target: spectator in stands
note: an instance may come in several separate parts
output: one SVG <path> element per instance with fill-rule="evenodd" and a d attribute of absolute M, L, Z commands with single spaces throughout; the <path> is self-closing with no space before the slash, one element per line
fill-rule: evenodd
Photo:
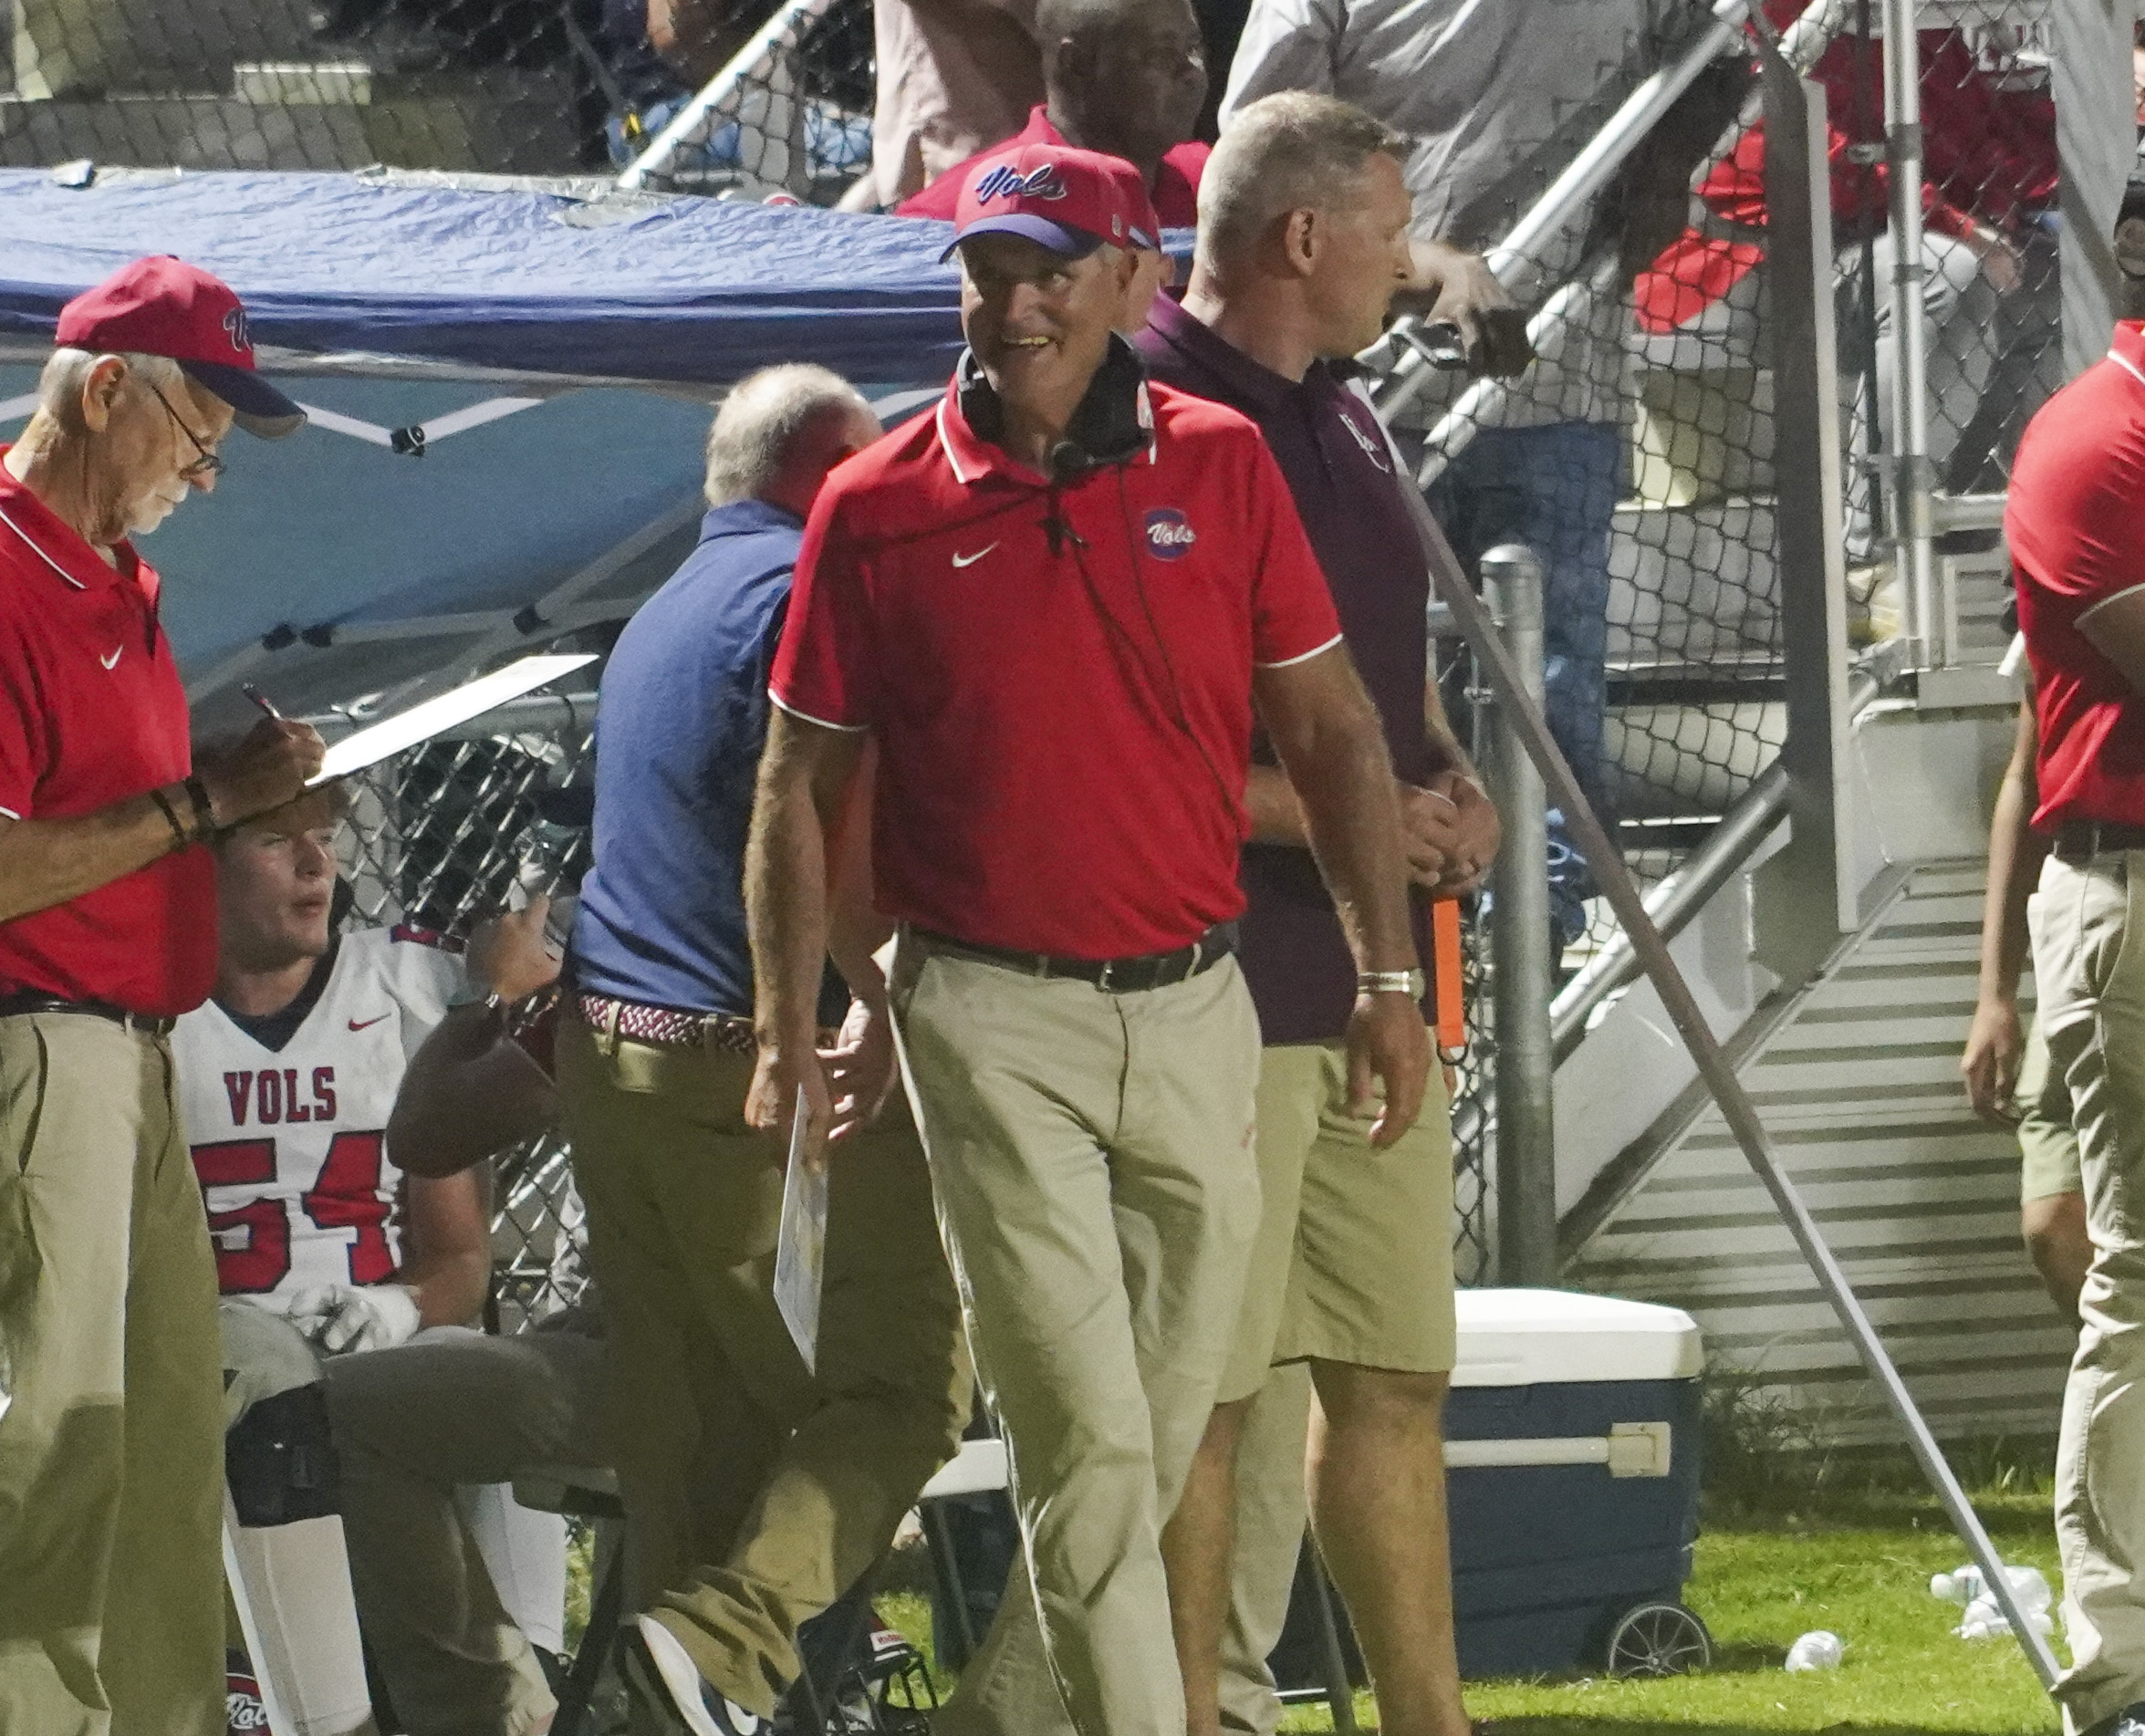
<path fill-rule="evenodd" d="M 1199 24 L 1188 0 L 1038 0 L 1036 26 L 1041 43 L 1045 100 L 1030 113 L 1027 127 L 1004 144 L 1004 151 L 1032 144 L 1067 144 L 1126 160 L 1140 171 L 1162 225 L 1187 228 L 1196 223 L 1196 188 L 1210 148 L 1192 139 L 1206 88 L 1206 67 Z M 951 170 L 898 207 L 899 214 L 952 219 L 975 159 Z"/>
<path fill-rule="evenodd" d="M 2145 182 L 2131 182 L 2119 213 L 2112 249 L 2122 284 L 2122 315 L 2109 356 L 2055 395 L 2027 428 L 2013 473 L 2005 525 L 2033 678 L 2038 735 L 2036 826 L 2052 839 L 2031 923 L 2039 1011 L 2053 1068 L 2067 1086 L 2077 1129 L 2093 1256 L 2080 1294 L 2081 1333 L 2066 1394 L 2057 1459 L 2056 1515 L 2072 1665 L 2055 1685 L 2067 1731 L 2098 1736 L 2145 1736 L 2145 1590 L 2133 1565 L 2145 1552 L 2145 1505 L 2140 1504 L 2137 1470 L 2145 1444 L 2145 950 L 2129 932 L 2145 853 Z"/>
<path fill-rule="evenodd" d="M 2028 906 L 2048 852 L 2048 839 L 2031 826 L 2037 798 L 2036 770 L 2037 734 L 2030 696 L 2020 707 L 2013 754 L 1997 795 L 1991 828 L 1976 1005 L 1961 1066 L 1973 1107 L 1984 1119 L 2015 1128 L 2022 1157 L 2021 1220 L 2026 1248 L 2056 1308 L 2076 1324 L 2079 1293 L 2090 1258 L 2078 1149 L 2067 1085 L 2050 1067 L 2046 1036 L 2039 1022 L 2023 1037 L 2016 989 L 2028 955 Z"/>
<path fill-rule="evenodd" d="M 217 1250 L 227 1426 L 243 1433 L 254 1408 L 323 1380 L 323 1368 L 435 1336 L 502 1357 L 507 1346 L 463 1329 L 480 1315 L 491 1282 L 488 1177 L 479 1169 L 450 1170 L 415 1148 L 410 1173 L 384 1138 L 409 1057 L 471 990 L 461 960 L 417 930 L 361 929 L 338 936 L 329 923 L 342 795 L 331 786 L 224 835 L 216 845 L 220 951 L 212 1001 L 180 1020 L 172 1043 L 179 1097 Z M 253 1659 L 294 1692 L 300 1736 L 337 1736 L 363 1725 L 370 1711 L 338 1522 L 328 1518 L 243 1529 L 241 1550 L 268 1656 Z M 548 1710 L 546 1679 L 519 1628 L 501 1613 L 424 1692 L 397 1697 L 413 1736 L 484 1728 L 515 1736 Z M 495 1500 L 494 1554 L 548 1557 L 548 1612 L 528 1611 L 555 1648 L 563 1598 L 564 1534 L 556 1517 L 523 1513 Z M 412 1687 L 401 1642 L 417 1611 L 401 1611 L 371 1637 L 391 1686 Z"/>
<path fill-rule="evenodd" d="M 629 1605 L 643 1612 L 624 1635 L 624 1672 L 638 1731 L 738 1736 L 758 1729 L 798 1672 L 797 1627 L 843 1595 L 885 1549 L 929 1475 L 955 1450 L 971 1394 L 953 1284 L 938 1242 L 924 1155 L 903 1103 L 875 1120 L 888 1081 L 850 1108 L 831 1169 L 816 1364 L 801 1358 L 769 1288 L 783 1195 L 782 1150 L 743 1118 L 753 1072 L 755 980 L 742 908 L 745 836 L 768 714 L 768 673 L 807 514 L 829 471 L 880 433 L 855 390 L 821 368 L 765 370 L 732 388 L 708 437 L 707 516 L 697 549 L 629 624 L 606 666 L 597 753 L 594 865 L 582 885 L 557 1045 L 559 1087 L 616 1367 L 617 1464 L 630 1532 Z M 879 1023 L 859 1013 L 829 1064 L 846 1078 Z M 822 951 L 811 962 L 828 1024 L 849 997 L 821 980 Z M 868 984 L 877 967 L 842 950 L 849 982 Z"/>
<path fill-rule="evenodd" d="M 233 422 L 269 437 L 299 427 L 303 412 L 255 373 L 244 308 L 226 285 L 176 258 L 138 259 L 63 307 L 29 424 L 0 455 L 0 1729 L 55 1736 L 118 1731 L 213 1736 L 224 1728 L 221 1526 L 222 1439 L 213 1263 L 183 1145 L 166 1042 L 174 1016 L 201 1004 L 216 973 L 210 833 L 289 801 L 320 764 L 324 745 L 304 724 L 264 720 L 227 760 L 193 770 L 185 696 L 158 613 L 160 580 L 128 539 L 154 528 L 224 469 L 218 447 Z"/>
<path fill-rule="evenodd" d="M 1044 93 L 1043 63 L 1036 31 L 1036 0 L 876 0 L 873 8 L 877 87 L 870 170 L 843 203 L 849 208 L 894 207 L 968 159 L 1012 136 Z"/>
<path fill-rule="evenodd" d="M 1979 275 L 2000 296 L 1998 365 L 1951 452 L 1945 486 L 1953 493 L 2001 483 L 1986 462 L 2007 454 L 2044 392 L 2034 385 L 2041 359 L 2055 343 L 2055 244 L 2043 219 L 2055 206 L 2057 171 L 2053 104 L 2045 89 L 2012 89 L 1984 67 L 1963 29 L 1947 26 L 1920 32 L 1921 127 L 1924 142 L 1922 301 L 1936 371 L 1963 362 L 1961 337 L 1977 343 L 1981 315 L 1966 296 Z M 1667 247 L 1635 284 L 1635 298 L 1645 357 L 1656 366 L 1681 369 L 1759 366 L 1765 247 L 1764 126 L 1753 125 L 1700 182 L 1697 197 L 1706 218 Z M 1842 366 L 1864 370 L 1872 341 L 1890 345 L 1893 244 L 1886 222 L 1890 172 L 1883 159 L 1881 45 L 1843 34 L 1827 47 L 1813 73 L 1827 93 L 1827 150 L 1838 267 L 1843 283 L 1860 281 L 1863 235 L 1873 234 L 1875 332 L 1867 327 L 1859 300 L 1846 307 L 1839 337 Z M 1766 0 L 1768 16 L 1784 28 L 1803 11 L 1798 0 Z"/>
<path fill-rule="evenodd" d="M 1305 90 L 1338 96 L 1415 140 L 1405 165 L 1416 236 L 1472 252 L 1497 240 L 1605 118 L 1604 86 L 1645 72 L 1654 49 L 1644 0 L 1513 0 L 1493 6 L 1443 0 L 1366 0 L 1345 6 L 1254 0 L 1222 107 L 1223 128 L 1245 106 L 1275 91 Z M 1492 547 L 1513 541 L 1531 546 L 1543 561 L 1546 709 L 1552 731 L 1596 808 L 1608 811 L 1600 765 L 1605 717 L 1609 529 L 1623 480 L 1624 331 L 1619 283 L 1583 296 L 1565 334 L 1507 392 L 1436 480 L 1430 501 L 1469 570 Z M 1585 930 L 1592 881 L 1559 814 L 1550 814 L 1549 873 L 1557 944 L 1570 945 Z M 1683 190 L 1671 174 L 1650 183 L 1673 188 L 1672 234 L 1682 220 Z M 1654 221 L 1651 211 L 1634 199 L 1622 215 L 1627 225 Z"/>
<path fill-rule="evenodd" d="M 1371 1143 L 1398 1141 L 1420 1108 L 1431 1052 L 1418 1011 L 1398 806 L 1378 720 L 1342 646 L 1326 586 L 1270 454 L 1236 413 L 1148 382 L 1116 325 L 1137 269 L 1120 244 L 1130 223 L 1106 162 L 1088 152 L 1038 143 L 979 165 L 958 208 L 967 351 L 938 411 L 844 468 L 816 507 L 772 683 L 776 702 L 755 822 L 752 912 L 764 1046 L 755 1117 L 771 1124 L 800 1094 L 814 1123 L 829 1112 L 809 1044 L 811 983 L 825 934 L 824 862 L 869 749 L 877 758 L 871 864 L 883 931 L 899 925 L 888 995 L 984 1388 L 1005 1428 L 1046 1662 L 1075 1729 L 1089 1736 L 1176 1736 L 1186 1718 L 1159 1539 L 1210 1413 L 1239 1305 L 1256 1214 L 1253 1117 L 1257 1026 L 1231 951 L 1254 696 L 1348 921 L 1350 1101 L 1369 1111 L 1375 1075 L 1387 1090 Z M 971 1662 L 979 1695 L 995 1692 L 988 1658 Z"/>

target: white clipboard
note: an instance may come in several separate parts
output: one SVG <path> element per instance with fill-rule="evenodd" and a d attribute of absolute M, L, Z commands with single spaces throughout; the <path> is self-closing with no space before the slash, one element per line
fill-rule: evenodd
<path fill-rule="evenodd" d="M 825 1243 L 828 1212 L 828 1177 L 827 1153 L 820 1151 L 816 1161 L 807 1160 L 807 1107 L 804 1091 L 800 1086 L 794 1105 L 793 1126 L 788 1149 L 772 1293 L 782 1318 L 808 1371 L 816 1372 L 816 1350 L 823 1288 Z"/>
<path fill-rule="evenodd" d="M 535 655 L 528 657 L 359 731 L 328 746 L 320 771 L 309 781 L 308 786 L 360 771 L 597 660 L 595 653 Z"/>

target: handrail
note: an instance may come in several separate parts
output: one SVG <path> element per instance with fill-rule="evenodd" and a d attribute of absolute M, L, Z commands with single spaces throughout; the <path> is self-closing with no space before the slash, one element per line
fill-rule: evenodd
<path fill-rule="evenodd" d="M 725 66 L 663 126 L 639 156 L 619 174 L 617 185 L 623 190 L 635 190 L 666 170 L 672 158 L 712 114 L 734 102 L 747 79 L 765 78 L 763 68 L 779 53 L 799 47 L 806 29 L 833 9 L 839 0 L 790 0 L 751 36 Z M 794 99 L 805 100 L 800 90 Z"/>
<path fill-rule="evenodd" d="M 1672 941 L 1755 852 L 1787 812 L 1791 781 L 1784 764 L 1776 758 L 1723 815 L 1699 847 L 1678 869 L 1660 881 L 1646 897 L 1644 904 L 1664 941 Z M 1559 1065 L 1578 1048 L 1596 1007 L 1639 975 L 1641 966 L 1627 935 L 1619 932 L 1557 993 L 1551 1005 L 1553 1058 Z M 1882 691 L 1887 673 L 1883 656 L 1874 653 L 1850 671 L 1847 708 L 1850 726 Z"/>

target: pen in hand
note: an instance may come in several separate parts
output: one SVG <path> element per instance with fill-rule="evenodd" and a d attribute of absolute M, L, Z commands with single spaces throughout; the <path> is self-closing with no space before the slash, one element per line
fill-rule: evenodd
<path fill-rule="evenodd" d="M 241 691 L 245 697 L 255 705 L 271 720 L 283 721 L 283 715 L 256 685 L 248 682 L 241 684 Z"/>

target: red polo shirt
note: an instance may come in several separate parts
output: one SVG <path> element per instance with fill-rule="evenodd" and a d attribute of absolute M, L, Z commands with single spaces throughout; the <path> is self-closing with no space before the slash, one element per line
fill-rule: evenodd
<path fill-rule="evenodd" d="M 185 777 L 191 768 L 188 712 L 181 680 L 157 619 L 158 576 L 122 542 L 116 570 L 5 470 L 0 467 L 0 812 L 11 819 L 41 820 L 80 816 Z M 0 925 L 0 996 L 25 992 L 111 1003 L 147 1015 L 175 1015 L 201 1004 L 213 984 L 218 951 L 213 864 L 206 848 L 177 852 L 72 900 Z"/>
<path fill-rule="evenodd" d="M 2034 673 L 2039 734 L 2037 828 L 2049 832 L 2068 820 L 2096 820 L 2145 826 L 2145 700 L 2080 632 L 2077 623 L 2099 605 L 2145 587 L 2145 326 L 2127 321 L 2118 327 L 2109 355 L 2053 397 L 2030 421 L 2014 465 L 2004 526 L 2015 568 L 2019 614 Z"/>
<path fill-rule="evenodd" d="M 875 733 L 880 745 L 873 833 L 877 896 L 882 910 L 928 929 L 981 943 L 1098 960 L 1177 949 L 1244 908 L 1235 869 L 1244 837 L 1253 670 L 1309 658 L 1340 640 L 1336 613 L 1280 473 L 1252 423 L 1233 410 L 1153 386 L 1153 442 L 1146 454 L 1056 488 L 968 428 L 955 395 L 833 472 L 809 519 L 771 688 L 776 704 L 809 721 Z"/>
<path fill-rule="evenodd" d="M 998 142 L 940 174 L 927 186 L 896 206 L 895 215 L 953 220 L 963 182 L 974 163 L 1031 144 L 1070 144 L 1050 121 L 1044 105 L 1033 109 L 1027 127 L 1014 138 Z M 1150 191 L 1159 221 L 1166 227 L 1196 227 L 1196 192 L 1212 147 L 1193 140 L 1172 148 L 1162 160 Z"/>

